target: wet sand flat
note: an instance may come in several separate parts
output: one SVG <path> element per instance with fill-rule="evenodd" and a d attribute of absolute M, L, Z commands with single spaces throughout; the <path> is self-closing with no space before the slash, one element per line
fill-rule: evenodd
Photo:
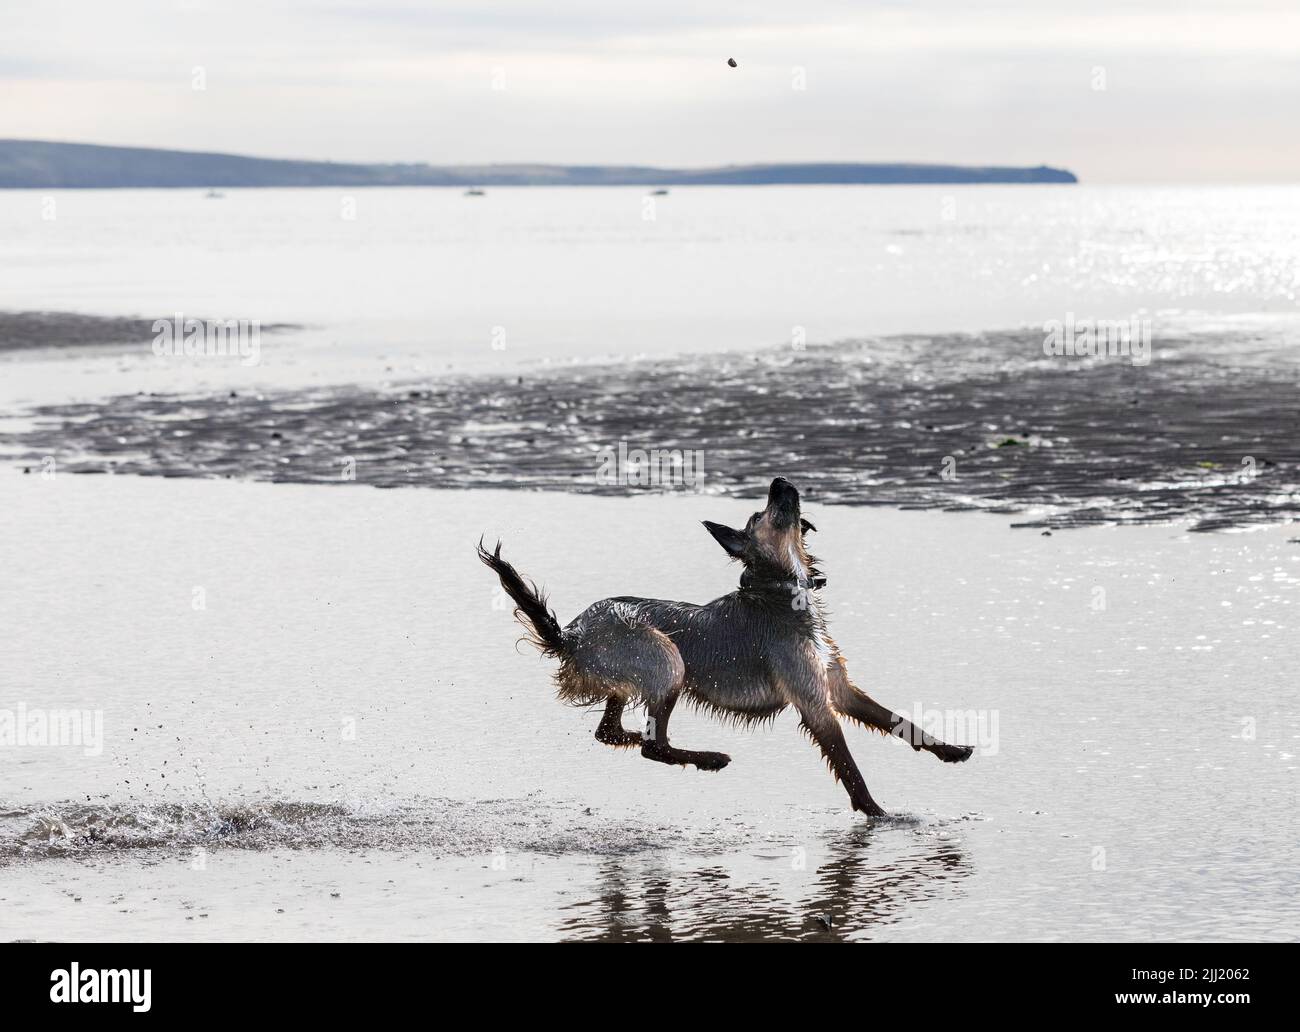
<path fill-rule="evenodd" d="M 597 597 L 630 593 L 704 601 L 730 590 L 736 573 L 697 521 L 742 522 L 757 500 L 687 493 L 629 498 L 482 490 L 377 491 L 370 487 L 7 474 L 0 478 L 0 602 L 8 632 L 0 649 L 0 706 L 102 710 L 103 750 L 32 745 L 0 748 L 0 906 L 6 938 L 409 939 L 1293 939 L 1300 920 L 1295 899 L 1299 656 L 1293 624 L 1300 583 L 1300 549 L 1281 525 L 1237 534 L 1190 534 L 1188 525 L 1088 529 L 1046 537 L 1009 531 L 1005 518 L 828 505 L 815 488 L 804 493 L 828 581 L 831 628 L 864 689 L 904 714 L 935 712 L 961 724 L 957 740 L 985 739 L 971 762 L 954 768 L 856 728 L 846 733 L 874 794 L 896 818 L 874 824 L 858 818 L 788 714 L 769 729 L 738 731 L 686 710 L 673 717 L 674 743 L 729 752 L 734 763 L 716 775 L 665 767 L 593 741 L 597 714 L 563 708 L 550 695 L 548 666 L 527 649 L 471 550 L 482 532 L 548 588 L 564 622 Z"/>

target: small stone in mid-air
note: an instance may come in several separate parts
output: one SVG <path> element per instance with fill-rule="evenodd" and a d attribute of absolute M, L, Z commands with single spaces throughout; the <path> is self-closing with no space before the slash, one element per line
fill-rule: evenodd
<path fill-rule="evenodd" d="M 733 58 L 729 58 L 727 62 L 728 66 L 733 68 L 737 67 L 737 61 Z"/>

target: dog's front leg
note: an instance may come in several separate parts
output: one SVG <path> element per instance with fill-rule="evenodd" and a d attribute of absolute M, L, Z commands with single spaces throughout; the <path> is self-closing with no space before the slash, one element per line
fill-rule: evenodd
<path fill-rule="evenodd" d="M 848 792 L 853 809 L 873 817 L 885 816 L 886 812 L 874 801 L 851 754 L 836 715 L 828 708 L 803 705 L 798 707 L 802 718 L 801 725 L 818 746 L 836 778 Z"/>
<path fill-rule="evenodd" d="M 775 650 L 770 656 L 772 685 L 776 693 L 800 713 L 802 729 L 808 733 L 826 760 L 834 777 L 848 791 L 853 809 L 873 817 L 885 816 L 885 812 L 874 800 L 850 752 L 836 713 L 832 706 L 833 693 L 827 679 L 828 671 L 816 650 L 809 649 Z"/>
<path fill-rule="evenodd" d="M 911 745 L 915 751 L 925 750 L 948 763 L 963 762 L 973 754 L 973 747 L 950 745 L 928 734 L 903 717 L 876 702 L 851 683 L 841 662 L 833 664 L 830 673 L 833 705 L 840 714 L 868 727 L 899 738 Z"/>

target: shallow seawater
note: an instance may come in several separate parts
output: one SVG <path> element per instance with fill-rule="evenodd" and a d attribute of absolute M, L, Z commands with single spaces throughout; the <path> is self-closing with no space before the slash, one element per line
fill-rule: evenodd
<path fill-rule="evenodd" d="M 1065 319 L 1149 319 L 1158 338 L 1201 328 L 1295 319 L 1300 301 L 1300 186 L 1079 186 L 918 186 L 688 187 L 651 200 L 642 188 L 513 188 L 470 199 L 442 188 L 230 190 L 219 203 L 187 190 L 6 191 L 0 194 L 0 262 L 5 269 L 3 308 L 139 318 L 246 319 L 302 326 L 301 332 L 265 334 L 257 362 L 158 360 L 148 335 L 120 350 L 98 346 L 118 334 L 83 326 L 50 333 L 59 348 L 16 363 L 3 359 L 7 335 L 30 336 L 0 318 L 0 403 L 37 404 L 147 392 L 210 393 L 380 383 L 476 370 L 510 374 L 600 358 L 662 357 L 916 333 L 944 336 L 1030 327 Z M 356 219 L 339 217 L 344 199 L 355 204 Z M 50 196 L 58 219 L 41 217 Z"/>
<path fill-rule="evenodd" d="M 869 333 L 983 331 L 1065 317 L 1121 318 L 1140 310 L 1226 313 L 1296 312 L 1300 188 L 1293 184 L 1238 186 L 1075 185 L 684 187 L 651 201 L 643 188 L 500 188 L 468 200 L 456 188 L 232 189 L 217 203 L 195 190 L 7 191 L 0 195 L 0 259 L 6 266 L 4 307 L 143 317 L 245 318 L 330 329 L 313 343 L 298 372 L 306 379 L 331 366 L 335 382 L 354 382 L 374 360 L 414 372 L 541 358 L 693 352 L 788 343 L 795 326 L 814 344 Z M 507 331 L 504 351 L 489 346 L 497 326 Z M 43 203 L 53 196 L 58 218 L 42 218 Z M 354 204 L 356 218 L 339 217 L 344 198 Z"/>
<path fill-rule="evenodd" d="M 856 815 L 788 714 L 769 728 L 740 731 L 688 710 L 673 717 L 674 744 L 729 752 L 734 762 L 719 774 L 669 768 L 594 742 L 596 714 L 562 707 L 550 696 L 548 665 L 525 646 L 472 549 L 480 534 L 503 537 L 505 554 L 548 587 L 562 621 L 601 596 L 639 594 L 704 601 L 730 590 L 736 573 L 697 521 L 743 522 L 752 501 L 692 494 L 619 498 L 499 491 L 404 491 L 184 479 L 0 476 L 0 711 L 87 710 L 102 714 L 102 745 L 0 745 L 0 924 L 4 938 L 461 939 L 1293 939 L 1300 935 L 1296 834 L 1300 655 L 1293 622 L 1300 584 L 1300 547 L 1286 527 L 1204 535 L 1176 526 L 1092 528 L 1051 535 L 1009 530 L 1003 517 L 805 504 L 827 575 L 831 626 L 858 684 L 890 707 L 980 748 L 968 764 L 949 766 L 857 728 L 846 733 L 875 797 L 896 817 L 872 823 Z"/>

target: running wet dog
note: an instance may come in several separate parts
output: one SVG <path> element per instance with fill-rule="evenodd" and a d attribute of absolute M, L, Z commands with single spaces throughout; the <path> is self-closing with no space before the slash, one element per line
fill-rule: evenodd
<path fill-rule="evenodd" d="M 788 707 L 796 708 L 803 728 L 820 749 L 836 779 L 847 789 L 853 808 L 870 816 L 883 816 L 850 753 L 840 723 L 841 717 L 898 738 L 949 763 L 966 761 L 973 748 L 943 743 L 869 697 L 850 681 L 844 659 L 827 629 L 820 593 L 826 582 L 804 540 L 815 528 L 801 513 L 799 492 L 785 477 L 772 480 L 765 508 L 752 514 L 742 530 L 706 521 L 703 525 L 729 556 L 744 566 L 738 589 L 705 605 L 634 597 L 615 597 L 597 601 L 562 629 L 541 591 L 501 557 L 500 542 L 491 553 L 479 542 L 478 553 L 516 605 L 515 613 L 540 651 L 560 661 L 556 681 L 561 701 L 580 706 L 605 705 L 595 738 L 614 747 L 638 747 L 645 759 L 715 771 L 731 762 L 725 753 L 678 749 L 669 743 L 668 724 L 678 700 L 684 698 L 727 719 L 748 723 L 770 720 Z M 644 705 L 647 716 L 645 733 L 623 727 L 623 710 L 630 705 Z"/>

